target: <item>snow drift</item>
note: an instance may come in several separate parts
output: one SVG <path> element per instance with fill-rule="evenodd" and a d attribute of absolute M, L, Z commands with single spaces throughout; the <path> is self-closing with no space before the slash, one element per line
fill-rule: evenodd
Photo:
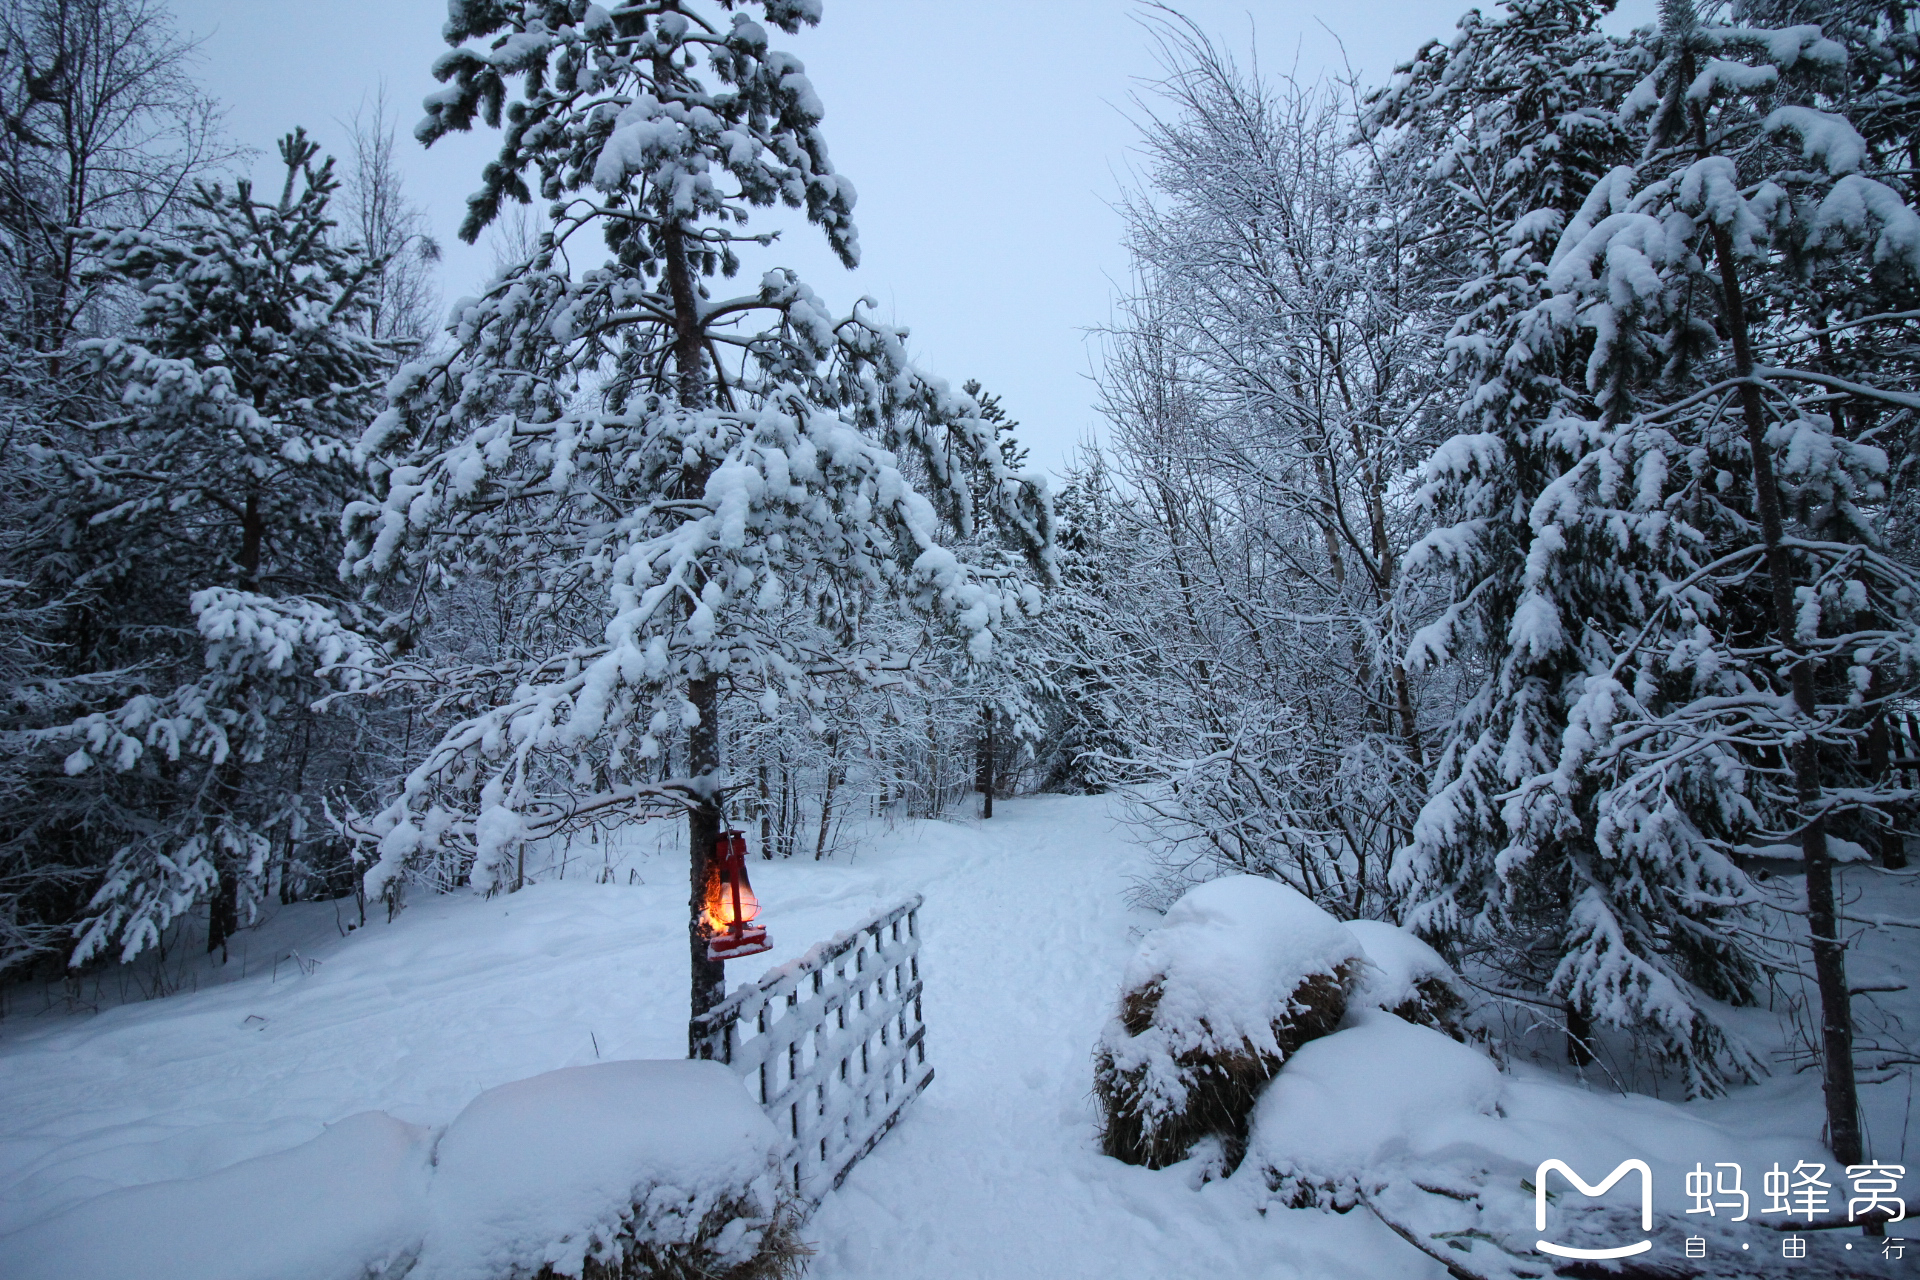
<path fill-rule="evenodd" d="M 580 1277 L 595 1263 L 603 1276 L 680 1273 L 744 1278 L 774 1274 L 793 1251 L 774 1176 L 775 1130 L 727 1068 L 714 1062 L 616 1061 L 562 1069 L 488 1090 L 472 1101 L 433 1144 L 431 1131 L 374 1111 L 351 1116 L 311 1142 L 200 1177 L 127 1188 L 98 1197 L 0 1240 L 0 1273 L 12 1280 L 318 1280 L 504 1280 L 535 1276 Z"/>
<path fill-rule="evenodd" d="M 1653 1230 L 1639 1226 L 1640 1179 L 1625 1180 L 1601 1197 L 1554 1194 L 1546 1234 L 1573 1247 L 1611 1246 L 1650 1236 L 1660 1258 L 1681 1257 L 1687 1236 L 1704 1240 L 1718 1280 L 1777 1274 L 1778 1257 L 1750 1247 L 1770 1234 L 1722 1217 L 1689 1217 L 1680 1194 L 1687 1171 L 1722 1160 L 1740 1165 L 1754 1183 L 1769 1165 L 1832 1161 L 1807 1139 L 1712 1123 L 1693 1111 L 1648 1097 L 1594 1093 L 1539 1072 L 1505 1076 L 1479 1051 L 1382 1010 L 1358 1009 L 1338 1032 L 1301 1047 L 1261 1095 L 1250 1120 L 1247 1154 L 1238 1178 L 1263 1178 L 1271 1208 L 1366 1209 L 1408 1244 L 1447 1266 L 1450 1274 L 1500 1280 L 1543 1275 L 1532 1181 L 1543 1158 L 1559 1158 L 1592 1177 L 1631 1159 L 1645 1160 L 1655 1192 Z M 1808 1280 L 1854 1275 L 1866 1264 L 1831 1248 L 1816 1251 L 1794 1272 Z"/>
<path fill-rule="evenodd" d="M 167 1181 L 112 1191 L 0 1239 L 0 1274 L 15 1280 L 364 1280 L 403 1275 L 416 1256 L 425 1221 L 431 1132 L 379 1112 L 363 1112 L 331 1125 L 320 1137 L 282 1152 L 250 1159 L 203 1177 Z"/>

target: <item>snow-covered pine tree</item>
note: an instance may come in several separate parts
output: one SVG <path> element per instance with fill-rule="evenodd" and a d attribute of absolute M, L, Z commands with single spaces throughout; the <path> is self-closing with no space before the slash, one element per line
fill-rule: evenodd
<path fill-rule="evenodd" d="M 701 910 L 711 852 L 738 780 L 725 767 L 721 713 L 730 696 L 771 716 L 784 702 L 822 699 L 838 680 L 870 685 L 914 664 L 913 654 L 882 648 L 875 622 L 900 605 L 934 619 L 977 663 L 989 660 L 1005 618 L 1040 604 L 1031 576 L 1051 574 L 1051 515 L 1042 485 L 1008 472 L 975 403 L 912 367 L 898 331 L 861 306 L 837 317 L 791 272 L 777 269 L 730 297 L 713 290 L 738 270 L 740 248 L 774 238 L 745 228 L 753 208 L 801 207 L 845 263 L 856 260 L 852 186 L 832 170 L 819 126 L 823 110 L 797 59 L 769 47 L 765 23 L 789 33 L 819 20 L 818 0 L 671 0 L 603 6 L 580 0 L 464 0 L 449 7 L 448 42 L 419 135 L 426 143 L 483 119 L 505 132 L 461 233 L 473 240 L 511 199 L 546 201 L 550 220 L 536 255 L 455 311 L 449 351 L 403 369 L 361 446 L 385 497 L 349 510 L 351 576 L 422 593 L 474 573 L 511 583 L 535 619 L 524 655 L 500 668 L 440 673 L 464 708 L 388 807 L 362 825 L 379 850 L 366 885 L 379 894 L 417 860 L 452 857 L 477 886 L 507 885 L 519 850 L 535 837 L 652 812 L 685 810 L 690 850 L 692 1009 L 698 1015 L 720 997 L 724 972 L 707 958 Z M 942 543 L 943 528 L 968 536 L 978 515 L 994 520 L 1024 553 L 1026 569 L 967 565 Z M 902 450 L 926 477 L 924 495 L 902 476 Z M 991 476 L 980 513 L 968 485 L 975 472 Z"/>
<path fill-rule="evenodd" d="M 329 598 L 342 507 L 361 490 L 350 446 L 376 407 L 387 358 L 362 331 L 360 286 L 377 265 L 331 238 L 332 163 L 299 131 L 279 144 L 286 177 L 276 198 L 260 200 L 250 182 L 199 187 L 176 228 L 94 232 L 86 249 L 142 300 L 134 334 L 80 343 L 118 412 L 91 424 L 76 447 L 39 451 L 56 499 L 44 519 L 44 573 L 67 575 L 48 587 L 76 600 L 66 657 L 94 710 L 39 736 L 65 753 L 66 803 L 76 833 L 115 850 L 80 927 L 75 965 L 112 945 L 128 958 L 155 942 L 171 920 L 204 899 L 212 903 L 208 950 L 221 949 L 278 871 L 326 829 L 313 800 L 328 747 L 308 705 L 324 690 L 316 669 L 365 652 Z"/>

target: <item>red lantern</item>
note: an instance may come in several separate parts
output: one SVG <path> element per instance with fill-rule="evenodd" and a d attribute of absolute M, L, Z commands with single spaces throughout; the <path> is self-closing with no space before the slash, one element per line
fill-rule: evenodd
<path fill-rule="evenodd" d="M 708 880 L 704 912 L 709 932 L 708 959 L 719 961 L 768 951 L 771 946 L 764 926 L 753 923 L 759 912 L 759 904 L 748 879 L 746 864 L 746 844 L 743 832 L 729 830 L 718 835 Z"/>

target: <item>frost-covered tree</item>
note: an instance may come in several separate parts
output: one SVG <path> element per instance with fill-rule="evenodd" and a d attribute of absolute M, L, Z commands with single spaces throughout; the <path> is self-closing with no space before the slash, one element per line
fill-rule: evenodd
<path fill-rule="evenodd" d="M 236 155 L 218 134 L 219 111 L 190 77 L 193 43 L 178 36 L 166 8 L 155 0 L 12 0 L 0 9 L 0 331 L 44 354 L 56 355 L 76 332 L 99 332 L 114 291 L 110 277 L 88 276 L 87 233 L 111 225 L 160 226 L 192 192 L 194 182 Z"/>
<path fill-rule="evenodd" d="M 916 663 L 882 623 L 908 608 L 978 663 L 989 662 L 1008 620 L 1040 604 L 1031 576 L 1050 573 L 1050 512 L 1042 487 L 1008 472 L 976 403 L 912 367 L 902 337 L 863 304 L 836 316 L 790 271 L 772 269 L 738 292 L 722 292 L 743 251 L 774 238 L 746 227 L 755 208 L 801 208 L 845 263 L 856 260 L 852 186 L 828 162 L 819 103 L 797 59 L 769 47 L 767 25 L 790 33 L 819 19 L 816 0 L 596 5 L 577 0 L 452 4 L 423 141 L 485 121 L 504 135 L 461 233 L 475 239 L 511 200 L 540 199 L 550 214 L 536 254 L 456 310 L 449 350 L 403 369 L 361 447 L 384 497 L 349 509 L 349 574 L 375 587 L 421 600 L 474 575 L 491 577 L 522 609 L 519 651 L 500 664 L 438 670 L 448 725 L 390 806 L 361 824 L 379 848 L 367 888 L 384 893 L 411 864 L 448 858 L 477 886 L 507 885 L 527 840 L 640 813 L 685 810 L 690 852 L 692 1008 L 698 1014 L 721 995 L 722 967 L 707 960 L 700 909 L 716 835 L 747 780 L 729 771 L 722 711 L 732 697 L 767 715 L 898 677 Z M 967 563 L 941 540 L 971 535 L 979 519 L 993 520 L 1025 555 L 1022 565 Z M 412 614 L 394 622 L 402 638 L 426 622 Z M 974 474 L 989 476 L 982 504 L 970 492 Z"/>
<path fill-rule="evenodd" d="M 265 891 L 325 831 L 315 799 L 328 746 L 307 705 L 323 691 L 314 671 L 365 649 L 329 600 L 341 508 L 360 490 L 350 445 L 375 409 L 386 361 L 363 329 L 361 288 L 377 264 L 333 241 L 329 202 L 338 184 L 314 144 L 296 132 L 279 146 L 286 176 L 279 192 L 263 200 L 249 182 L 202 186 L 174 229 L 95 231 L 87 249 L 142 300 L 135 332 L 78 344 L 101 380 L 110 408 L 72 448 L 43 448 L 38 457 L 51 496 L 36 525 L 44 589 L 67 601 L 65 694 L 85 711 L 37 736 L 60 749 L 64 775 L 40 783 L 58 813 L 45 822 L 45 838 L 82 839 L 112 851 L 81 928 L 74 964 L 112 946 L 127 958 L 155 942 L 171 920 L 203 900 L 212 904 L 208 949 L 220 949 Z"/>
<path fill-rule="evenodd" d="M 1422 252 L 1405 238 L 1399 193 L 1369 149 L 1354 146 L 1352 105 L 1339 87 L 1263 82 L 1192 27 L 1172 19 L 1159 29 L 1166 76 L 1140 107 L 1145 183 L 1121 203 L 1137 282 L 1111 331 L 1102 385 L 1127 553 L 1098 565 L 1071 633 L 1061 630 L 1063 677 L 1088 681 L 1085 696 L 1122 741 L 1092 727 L 1107 780 L 1127 784 L 1139 815 L 1167 849 L 1173 893 L 1226 867 L 1274 875 L 1345 915 L 1386 912 L 1384 866 L 1405 835 L 1423 755 L 1414 688 L 1397 660 L 1409 626 L 1398 556 L 1415 532 L 1396 493 L 1416 456 L 1438 370 L 1434 310 L 1420 284 Z"/>
<path fill-rule="evenodd" d="M 383 84 L 371 101 L 363 104 L 350 121 L 351 164 L 342 179 L 343 232 L 348 240 L 359 245 L 381 268 L 367 288 L 366 323 L 372 337 L 411 349 L 428 340 L 436 329 L 440 304 L 432 276 L 441 251 L 430 232 L 426 213 L 408 197 L 400 167 L 394 119 Z"/>

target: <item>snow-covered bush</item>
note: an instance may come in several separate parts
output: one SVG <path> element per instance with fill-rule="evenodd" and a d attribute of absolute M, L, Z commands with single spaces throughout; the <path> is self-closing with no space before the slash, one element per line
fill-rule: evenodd
<path fill-rule="evenodd" d="M 1293 888 L 1255 876 L 1231 876 L 1189 890 L 1144 940 L 1127 971 L 1118 1013 L 1106 1026 L 1096 1051 L 1095 1089 L 1103 1111 L 1103 1146 L 1109 1156 L 1157 1169 L 1185 1158 L 1199 1139 L 1218 1135 L 1230 1166 L 1238 1162 L 1247 1117 L 1259 1089 L 1301 1045 L 1338 1027 L 1363 961 L 1362 949 L 1348 929 Z"/>
<path fill-rule="evenodd" d="M 431 1224 L 412 1280 L 526 1280 L 530 1278 L 723 1277 L 733 1280 L 780 1275 L 798 1255 L 790 1237 L 791 1219 L 776 1190 L 776 1131 L 726 1066 L 706 1061 L 620 1061 L 563 1069 L 491 1089 L 466 1106 L 441 1138 L 429 1201 Z"/>
<path fill-rule="evenodd" d="M 1368 962 L 1352 995 L 1354 1007 L 1374 1007 L 1389 1011 L 1405 1021 L 1437 1029 L 1458 1040 L 1466 1037 L 1458 1021 L 1466 1006 L 1453 971 L 1439 953 L 1406 930 L 1384 921 L 1349 921 L 1346 927 L 1359 940 Z"/>

